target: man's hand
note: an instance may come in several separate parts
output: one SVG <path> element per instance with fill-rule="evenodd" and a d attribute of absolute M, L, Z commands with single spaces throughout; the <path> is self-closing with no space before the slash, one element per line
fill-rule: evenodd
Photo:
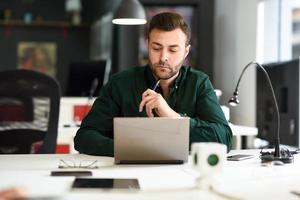
<path fill-rule="evenodd" d="M 14 200 L 18 199 L 19 200 L 23 199 L 25 200 L 27 196 L 27 192 L 25 188 L 19 187 L 12 187 L 14 188 L 9 188 L 1 190 L 0 191 L 0 200 Z"/>
<path fill-rule="evenodd" d="M 159 117 L 177 117 L 181 116 L 172 109 L 169 106 L 161 94 L 157 93 L 154 91 L 150 89 L 147 89 L 142 95 L 142 100 L 139 106 L 139 112 L 143 112 L 142 111 L 145 106 L 146 112 L 148 117 L 154 117 L 154 113 L 152 112 L 156 112 Z"/>

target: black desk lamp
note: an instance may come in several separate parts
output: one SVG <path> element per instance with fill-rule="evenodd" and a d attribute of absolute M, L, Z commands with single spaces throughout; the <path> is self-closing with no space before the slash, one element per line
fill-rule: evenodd
<path fill-rule="evenodd" d="M 285 163 L 289 163 L 293 162 L 293 155 L 287 150 L 280 150 L 280 118 L 278 106 L 272 84 L 268 74 L 264 67 L 262 66 L 258 63 L 254 61 L 251 62 L 245 66 L 239 78 L 232 98 L 231 97 L 228 103 L 232 106 L 237 106 L 238 103 L 239 105 L 238 94 L 238 88 L 242 77 L 247 68 L 253 65 L 260 68 L 263 71 L 266 78 L 269 86 L 272 93 L 273 101 L 274 104 L 276 109 L 277 119 L 277 137 L 275 141 L 275 151 L 273 152 L 261 152 L 261 156 L 260 157 L 262 161 L 262 162 L 275 161 L 281 161 Z"/>

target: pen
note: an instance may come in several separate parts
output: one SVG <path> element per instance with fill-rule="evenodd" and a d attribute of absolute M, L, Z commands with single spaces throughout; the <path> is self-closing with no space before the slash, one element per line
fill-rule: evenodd
<path fill-rule="evenodd" d="M 160 80 L 158 80 L 152 89 L 153 90 L 155 91 L 157 88 L 160 82 Z"/>

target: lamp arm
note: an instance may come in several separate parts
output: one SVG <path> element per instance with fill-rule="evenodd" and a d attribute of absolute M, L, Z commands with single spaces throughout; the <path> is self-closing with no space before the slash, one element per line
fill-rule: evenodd
<path fill-rule="evenodd" d="M 241 75 L 240 75 L 235 89 L 235 93 L 238 93 L 239 85 L 242 77 L 247 68 L 253 64 L 255 62 L 251 61 L 253 62 L 248 63 L 244 68 L 242 71 Z"/>
<path fill-rule="evenodd" d="M 258 63 L 254 61 L 252 61 L 245 66 L 238 80 L 236 88 L 234 93 L 237 95 L 238 93 L 239 85 L 242 77 L 244 73 L 251 65 L 255 65 L 255 66 L 260 68 L 263 72 L 267 80 L 270 90 L 271 90 L 273 102 L 275 106 L 277 118 L 277 137 L 275 143 L 275 149 L 274 156 L 276 157 L 280 157 L 280 120 L 279 110 L 275 94 L 270 78 L 265 68 Z"/>

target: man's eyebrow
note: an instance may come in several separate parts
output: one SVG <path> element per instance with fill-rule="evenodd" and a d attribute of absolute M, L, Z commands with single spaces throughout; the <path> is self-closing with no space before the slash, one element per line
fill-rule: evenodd
<path fill-rule="evenodd" d="M 176 44 L 168 46 L 171 48 L 175 48 L 180 46 Z"/>
<path fill-rule="evenodd" d="M 162 46 L 162 44 L 156 42 L 152 42 L 152 45 L 155 45 Z"/>
<path fill-rule="evenodd" d="M 174 45 L 170 45 L 167 47 L 174 48 L 179 47 L 179 45 L 175 44 Z M 152 42 L 152 45 L 164 46 L 161 44 L 156 42 Z"/>

